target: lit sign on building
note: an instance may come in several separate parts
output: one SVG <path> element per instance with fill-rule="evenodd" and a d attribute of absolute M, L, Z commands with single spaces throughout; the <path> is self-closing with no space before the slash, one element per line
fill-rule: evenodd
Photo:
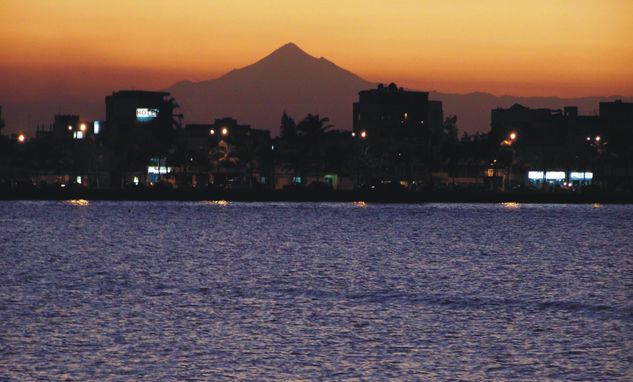
<path fill-rule="evenodd" d="M 136 112 L 137 121 L 142 122 L 146 122 L 151 120 L 157 117 L 158 115 L 159 110 L 158 109 L 150 108 L 138 108 L 137 107 Z"/>
<path fill-rule="evenodd" d="M 542 180 L 544 177 L 544 172 L 542 171 L 529 171 L 528 174 L 528 178 L 531 180 Z"/>
<path fill-rule="evenodd" d="M 565 172 L 563 171 L 547 171 L 545 175 L 546 175 L 546 180 L 564 180 L 565 178 Z"/>
<path fill-rule="evenodd" d="M 571 172 L 570 175 L 570 179 L 571 181 L 582 180 L 590 180 L 594 177 L 592 172 Z"/>
<path fill-rule="evenodd" d="M 160 175 L 167 174 L 171 172 L 171 167 L 161 166 L 148 166 L 147 170 L 149 175 Z"/>

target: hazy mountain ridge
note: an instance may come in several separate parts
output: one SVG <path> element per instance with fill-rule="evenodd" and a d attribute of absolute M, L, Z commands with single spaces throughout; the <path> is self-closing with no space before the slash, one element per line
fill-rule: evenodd
<path fill-rule="evenodd" d="M 186 123 L 212 123 L 215 118 L 233 117 L 243 124 L 249 124 L 254 128 L 271 130 L 272 137 L 278 134 L 281 116 L 284 111 L 296 119 L 302 119 L 309 113 L 318 114 L 322 117 L 328 117 L 337 129 L 352 129 L 352 104 L 358 100 L 358 92 L 376 87 L 377 83 L 368 81 L 322 57 L 316 58 L 306 53 L 293 43 L 288 43 L 251 65 L 232 70 L 218 78 L 199 82 L 184 80 L 175 83 L 165 90 L 171 92 L 181 107 Z M 454 94 L 430 91 L 429 99 L 443 101 L 444 116 L 457 115 L 460 133 L 489 132 L 491 110 L 500 107 L 507 108 L 517 103 L 534 108 L 561 109 L 565 106 L 578 106 L 580 115 L 597 115 L 600 103 L 620 99 L 626 102 L 633 102 L 633 96 L 597 96 L 573 98 L 496 96 L 485 92 Z M 55 113 L 78 114 L 85 120 L 103 120 L 105 115 L 104 93 L 99 101 L 88 101 L 80 102 L 64 100 L 44 101 L 0 101 L 2 116 L 8 126 L 1 132 L 5 134 L 19 131 L 32 133 L 38 123 L 47 127 L 53 122 Z"/>
<path fill-rule="evenodd" d="M 337 129 L 352 129 L 352 103 L 358 101 L 358 92 L 376 87 L 377 83 L 365 80 L 322 57 L 318 59 L 306 53 L 292 43 L 288 43 L 255 63 L 239 69 L 235 69 L 216 79 L 195 83 L 184 81 L 173 85 L 168 89 L 181 105 L 187 122 L 210 122 L 215 118 L 231 116 L 256 128 L 270 129 L 273 135 L 278 134 L 280 117 L 284 111 L 295 118 L 301 119 L 308 113 L 316 113 L 329 118 Z M 429 99 L 442 101 L 445 116 L 457 115 L 460 133 L 488 132 L 491 110 L 500 107 L 507 108 L 517 103 L 534 108 L 544 108 L 561 109 L 565 106 L 578 106 L 580 115 L 593 115 L 598 113 L 599 103 L 619 99 L 633 103 L 633 97 L 612 96 L 608 97 L 585 97 L 577 98 L 496 96 L 490 93 L 478 92 L 463 94 L 454 94 L 430 91 Z"/>

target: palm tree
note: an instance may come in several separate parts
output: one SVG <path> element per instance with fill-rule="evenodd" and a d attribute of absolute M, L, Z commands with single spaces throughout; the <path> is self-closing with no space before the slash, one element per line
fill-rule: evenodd
<path fill-rule="evenodd" d="M 321 171 L 324 169 L 325 161 L 324 139 L 326 132 L 334 126 L 328 123 L 329 118 L 320 118 L 319 115 L 308 114 L 297 126 L 300 143 L 299 144 L 300 152 L 299 165 L 301 172 L 312 171 Z"/>

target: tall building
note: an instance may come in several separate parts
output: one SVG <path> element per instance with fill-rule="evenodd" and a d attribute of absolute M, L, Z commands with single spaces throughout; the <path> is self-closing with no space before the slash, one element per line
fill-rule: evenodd
<path fill-rule="evenodd" d="M 359 91 L 359 101 L 353 104 L 353 134 L 362 146 L 362 152 L 368 159 L 359 158 L 361 162 L 374 163 L 362 171 L 360 182 L 397 182 L 409 188 L 430 177 L 432 170 L 440 166 L 436 153 L 443 120 L 442 102 L 428 100 L 428 92 L 408 91 L 391 84 L 387 86 L 380 85 L 375 89 Z"/>
<path fill-rule="evenodd" d="M 121 131 L 121 130 L 151 126 L 152 127 L 171 127 L 174 106 L 173 99 L 168 98 L 169 92 L 136 91 L 122 90 L 105 97 L 106 105 L 106 128 L 110 130 Z"/>
<path fill-rule="evenodd" d="M 442 105 L 440 101 L 429 101 L 428 92 L 408 91 L 398 87 L 393 83 L 387 86 L 379 85 L 377 89 L 359 91 L 359 102 L 353 103 L 353 132 L 358 135 L 365 133 L 368 140 L 386 140 L 404 138 L 412 136 L 421 137 L 433 130 L 441 127 L 443 118 Z"/>
<path fill-rule="evenodd" d="M 151 159 L 159 159 L 164 163 L 173 146 L 177 143 L 177 132 L 180 120 L 174 112 L 177 105 L 167 92 L 138 91 L 122 90 L 106 97 L 106 115 L 105 128 L 101 131 L 107 157 L 107 165 L 110 171 L 111 185 L 117 187 L 128 182 L 129 173 L 144 171 L 148 166 Z"/>

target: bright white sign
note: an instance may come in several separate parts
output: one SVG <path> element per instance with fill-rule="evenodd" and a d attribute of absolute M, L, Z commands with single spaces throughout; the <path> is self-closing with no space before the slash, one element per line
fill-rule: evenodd
<path fill-rule="evenodd" d="M 157 117 L 159 112 L 158 109 L 144 108 L 137 108 L 136 111 L 136 116 L 138 121 L 143 122 L 151 120 Z"/>

